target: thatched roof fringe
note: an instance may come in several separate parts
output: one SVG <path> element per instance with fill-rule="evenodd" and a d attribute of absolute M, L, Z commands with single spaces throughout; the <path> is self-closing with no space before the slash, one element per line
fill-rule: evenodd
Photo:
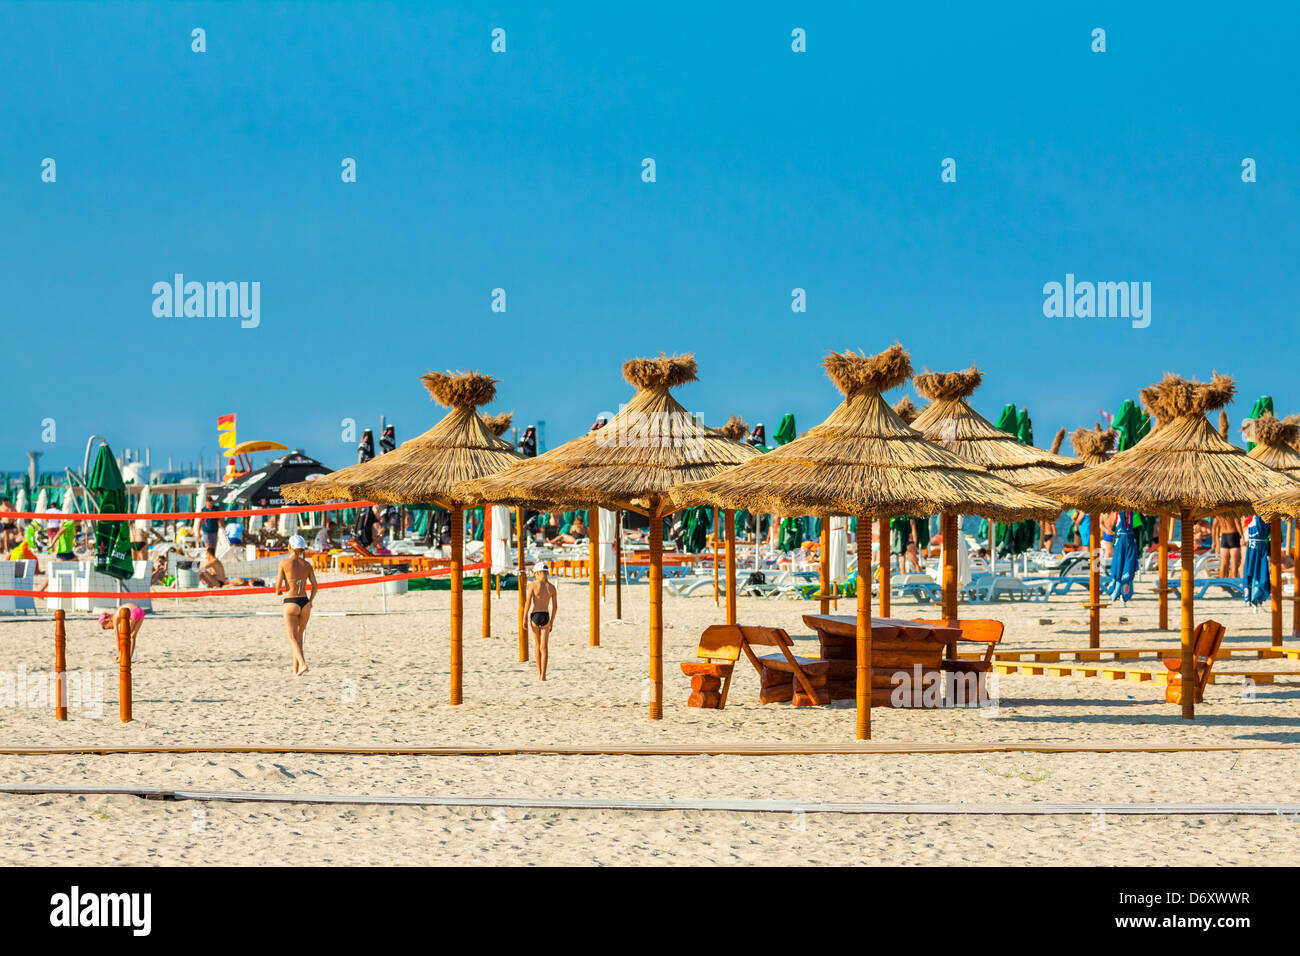
<path fill-rule="evenodd" d="M 504 434 L 511 426 L 513 417 L 513 412 L 505 412 L 487 416 L 482 416 L 483 423 L 493 435 L 500 436 Z"/>
<path fill-rule="evenodd" d="M 1066 429 L 1062 427 L 1056 432 L 1049 450 L 1053 454 L 1059 454 L 1062 444 L 1066 434 Z"/>
<path fill-rule="evenodd" d="M 738 442 L 743 440 L 748 432 L 748 424 L 740 417 L 732 414 L 720 430 L 723 436 L 729 440 Z"/>

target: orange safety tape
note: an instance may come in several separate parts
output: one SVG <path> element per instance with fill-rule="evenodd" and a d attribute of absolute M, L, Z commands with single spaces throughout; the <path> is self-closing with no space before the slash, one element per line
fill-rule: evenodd
<path fill-rule="evenodd" d="M 176 598 L 227 597 L 274 593 L 274 587 L 241 587 L 185 591 L 111 592 L 75 592 L 14 590 L 0 589 L 0 596 L 18 596 L 38 598 L 92 598 L 128 601 L 133 598 L 166 599 Z M 438 576 L 451 573 L 449 568 L 428 570 L 323 583 L 318 585 L 318 589 L 340 588 L 392 581 Z M 485 568 L 486 564 L 463 565 L 463 571 L 478 570 Z"/>
<path fill-rule="evenodd" d="M 362 501 L 289 506 L 280 508 L 195 512 L 143 513 L 111 513 L 15 512 L 5 511 L 0 513 L 6 519 L 44 519 L 48 520 L 69 519 L 89 521 L 172 520 L 181 519 L 241 517 L 343 510 L 374 506 L 372 502 Z"/>

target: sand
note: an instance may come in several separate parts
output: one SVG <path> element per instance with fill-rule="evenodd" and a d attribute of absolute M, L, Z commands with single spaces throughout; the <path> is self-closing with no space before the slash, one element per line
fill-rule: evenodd
<path fill-rule="evenodd" d="M 383 616 L 377 586 L 323 592 L 307 638 L 311 673 L 296 680 L 274 601 L 245 597 L 161 604 L 142 630 L 135 668 L 135 721 L 119 723 L 111 638 L 84 615 L 69 619 L 68 664 L 81 677 L 103 675 L 104 701 L 57 723 L 39 695 L 0 710 L 0 746 L 240 746 L 483 747 L 846 743 L 855 739 L 852 701 L 816 709 L 757 703 L 757 675 L 740 669 L 726 711 L 687 709 L 688 684 L 675 662 L 691 658 L 701 629 L 723 618 L 710 594 L 665 598 L 665 720 L 647 720 L 646 587 L 624 589 L 624 622 L 615 622 L 613 592 L 607 594 L 601 648 L 587 646 L 587 586 L 563 580 L 547 683 L 517 657 L 516 595 L 494 599 L 494 635 L 481 637 L 480 594 L 466 593 L 465 704 L 448 706 L 448 593 L 393 595 Z M 357 806 L 157 801 L 118 795 L 0 795 L 0 863 L 306 863 L 705 864 L 710 863 L 953 864 L 1293 863 L 1300 858 L 1300 828 L 1287 816 L 946 815 Z M 499 756 L 371 756 L 276 753 L 0 756 L 0 783 L 159 787 L 289 794 L 391 794 L 533 799 L 596 798 L 746 799 L 916 804 L 1293 803 L 1300 750 L 1229 749 L 1210 753 L 1007 753 L 732 756 L 525 755 Z M 1273 670 L 1296 674 L 1271 685 L 1212 684 L 1195 722 L 1184 721 L 1157 684 L 1039 676 L 1001 676 L 997 710 L 874 710 L 873 741 L 903 745 L 1300 745 L 1300 665 L 1289 661 L 1223 660 L 1215 671 Z M 1048 601 L 963 609 L 964 614 L 1006 621 L 1005 650 L 1086 647 L 1087 624 L 1077 591 Z M 49 621 L 0 619 L 0 672 L 50 672 L 53 628 Z M 1176 647 L 1177 633 L 1157 631 L 1155 601 L 1143 598 L 1103 613 L 1103 645 Z M 1228 628 L 1227 644 L 1268 644 L 1268 616 L 1229 598 L 1209 598 L 1198 607 Z M 740 599 L 740 620 L 778 625 L 816 647 L 801 617 L 817 604 L 787 599 Z M 933 616 L 934 607 L 896 601 L 897 616 Z M 1197 834 L 1191 842 L 1168 839 L 1183 830 Z"/>

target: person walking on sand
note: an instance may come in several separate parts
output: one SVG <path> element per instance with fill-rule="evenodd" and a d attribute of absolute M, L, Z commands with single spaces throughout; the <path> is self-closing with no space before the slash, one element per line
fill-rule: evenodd
<path fill-rule="evenodd" d="M 527 600 L 525 608 L 533 633 L 539 681 L 545 681 L 548 661 L 548 646 L 549 636 L 553 627 L 558 606 L 558 597 L 556 588 L 549 582 L 549 569 L 546 562 L 542 562 L 534 568 L 535 578 L 528 586 Z"/>
<path fill-rule="evenodd" d="M 129 647 L 129 657 L 133 662 L 136 646 L 137 637 L 141 629 L 145 615 L 145 611 L 137 605 L 127 602 L 119 606 L 128 610 L 130 626 Z M 101 629 L 114 631 L 115 615 L 105 612 L 100 615 L 99 622 Z M 116 641 L 114 647 L 114 663 L 120 662 Z"/>
<path fill-rule="evenodd" d="M 284 598 L 282 605 L 287 638 L 294 658 L 293 673 L 296 678 L 308 672 L 308 667 L 305 657 L 305 629 L 309 621 L 313 602 L 318 586 L 311 563 L 305 559 L 306 541 L 302 536 L 295 534 L 289 538 L 290 555 L 279 562 L 275 593 L 278 595 L 288 592 L 289 596 Z"/>

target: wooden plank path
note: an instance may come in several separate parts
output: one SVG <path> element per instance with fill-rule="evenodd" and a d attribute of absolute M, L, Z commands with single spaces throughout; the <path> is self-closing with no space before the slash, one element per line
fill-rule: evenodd
<path fill-rule="evenodd" d="M 1100 815 L 1244 815 L 1281 816 L 1293 820 L 1300 817 L 1300 803 L 1248 804 L 1215 803 L 1185 804 L 1034 802 L 1008 803 L 874 803 L 736 799 L 664 799 L 486 797 L 386 794 L 313 794 L 199 790 L 141 787 L 40 784 L 0 785 L 0 793 L 19 795 L 128 795 L 148 800 L 373 806 L 426 806 L 571 810 L 688 811 L 791 814 L 796 812 L 871 815 Z"/>
<path fill-rule="evenodd" d="M 999 674 L 1016 675 L 1041 675 L 1071 678 L 1096 678 L 1137 682 L 1149 682 L 1160 685 L 1168 683 L 1169 671 L 1096 663 L 1068 663 L 995 661 L 995 669 Z M 1274 683 L 1281 679 L 1290 678 L 1300 681 L 1300 671 L 1269 671 L 1210 672 L 1208 683 L 1244 683 L 1247 678 L 1257 684 Z"/>
<path fill-rule="evenodd" d="M 761 744 L 725 743 L 694 745 L 645 745 L 610 743 L 556 746 L 534 745 L 462 745 L 423 747 L 312 746 L 292 745 L 201 745 L 135 746 L 90 745 L 75 747 L 0 747 L 0 756 L 215 754 L 245 754 L 325 756 L 560 756 L 803 756 L 864 754 L 901 755 L 1022 753 L 1196 753 L 1258 750 L 1275 751 L 1300 750 L 1300 743 L 1246 741 L 1200 744 L 1133 743 L 1129 741 L 1051 742 L 924 743 L 915 741 L 836 743 L 801 742 L 793 743 L 778 742 Z"/>
<path fill-rule="evenodd" d="M 1169 645 L 1120 648 L 1053 649 L 1047 650 L 999 650 L 994 653 L 994 661 L 1009 661 L 1056 662 L 1066 660 L 1087 662 L 1170 658 L 1180 656 L 1180 647 L 1176 644 Z M 1216 661 L 1231 658 L 1300 660 L 1300 647 L 1278 647 L 1267 645 L 1222 645 L 1216 657 Z M 982 659 L 982 653 L 959 653 L 959 659 Z"/>

